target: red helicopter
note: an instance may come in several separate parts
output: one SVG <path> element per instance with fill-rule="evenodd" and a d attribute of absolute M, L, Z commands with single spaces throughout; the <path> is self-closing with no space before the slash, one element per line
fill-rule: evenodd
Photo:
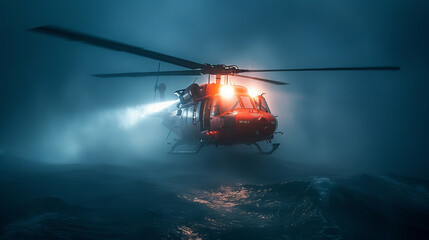
<path fill-rule="evenodd" d="M 395 66 L 365 67 L 306 68 L 302 69 L 241 69 L 234 65 L 226 65 L 222 64 L 214 65 L 206 63 L 203 64 L 171 56 L 130 45 L 50 25 L 29 29 L 32 31 L 81 42 L 113 50 L 125 52 L 172 64 L 189 69 L 190 70 L 168 71 L 145 72 L 137 72 L 102 74 L 97 74 L 93 76 L 104 78 L 119 77 L 177 76 L 189 76 L 208 75 L 208 83 L 200 85 L 194 83 L 184 89 L 174 91 L 179 99 L 177 110 L 172 113 L 162 113 L 163 124 L 180 138 L 175 140 L 170 153 L 198 153 L 205 145 L 231 145 L 240 144 L 255 145 L 260 153 L 271 154 L 279 147 L 280 143 L 272 143 L 274 135 L 282 132 L 276 132 L 278 121 L 276 116 L 272 114 L 265 98 L 261 95 L 251 96 L 245 86 L 231 84 L 228 77 L 232 76 L 255 80 L 278 85 L 284 85 L 288 83 L 240 74 L 242 73 L 263 72 L 309 71 L 379 70 L 397 70 L 401 69 Z M 163 100 L 166 88 L 165 84 L 156 84 L 155 87 L 159 92 Z M 269 151 L 264 151 L 258 143 L 265 141 L 272 147 Z M 191 150 L 176 150 L 179 146 L 189 144 L 196 146 Z M 215 75 L 216 79 L 213 83 L 209 80 L 211 75 Z"/>

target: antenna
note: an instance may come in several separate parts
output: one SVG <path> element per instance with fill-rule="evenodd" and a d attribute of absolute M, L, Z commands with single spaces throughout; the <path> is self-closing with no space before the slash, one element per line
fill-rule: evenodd
<path fill-rule="evenodd" d="M 159 62 L 158 67 L 158 72 L 155 85 L 154 90 L 155 94 L 154 92 L 154 103 L 156 100 L 156 94 L 158 87 L 159 74 L 160 70 L 160 66 L 161 62 Z"/>

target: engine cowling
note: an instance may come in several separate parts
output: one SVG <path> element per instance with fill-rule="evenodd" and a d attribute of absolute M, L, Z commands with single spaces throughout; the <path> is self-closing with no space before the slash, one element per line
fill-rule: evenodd
<path fill-rule="evenodd" d="M 198 84 L 194 83 L 192 84 L 186 88 L 180 91 L 178 91 L 177 90 L 176 95 L 177 93 L 180 100 L 180 102 L 183 104 L 189 103 L 193 101 L 202 96 L 202 90 Z"/>

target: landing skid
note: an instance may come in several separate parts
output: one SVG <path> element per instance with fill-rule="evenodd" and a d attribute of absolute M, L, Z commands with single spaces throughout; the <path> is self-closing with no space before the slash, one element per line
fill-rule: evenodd
<path fill-rule="evenodd" d="M 197 154 L 203 147 L 207 145 L 206 142 L 202 141 L 196 144 L 194 144 L 195 146 L 193 150 L 176 150 L 176 148 L 180 146 L 189 144 L 189 142 L 181 140 L 176 140 L 171 149 L 169 152 L 171 154 Z M 268 155 L 272 154 L 273 152 L 277 150 L 280 144 L 281 143 L 275 143 L 271 144 L 271 150 L 267 151 L 263 151 L 263 150 L 259 144 L 255 142 L 249 144 L 254 145 L 258 148 L 259 154 Z"/>
<path fill-rule="evenodd" d="M 252 144 L 256 146 L 259 151 L 260 154 L 269 155 L 273 153 L 273 152 L 277 150 L 280 144 L 281 143 L 274 143 L 270 146 L 272 147 L 270 151 L 263 151 L 259 144 L 255 142 L 253 143 Z"/>
<path fill-rule="evenodd" d="M 187 144 L 188 143 L 182 140 L 176 140 L 176 141 L 172 147 L 172 149 L 168 152 L 171 154 L 195 154 L 197 153 L 206 145 L 205 142 L 201 141 L 199 143 L 195 144 L 195 148 L 192 150 L 176 150 L 176 149 L 178 146 Z"/>

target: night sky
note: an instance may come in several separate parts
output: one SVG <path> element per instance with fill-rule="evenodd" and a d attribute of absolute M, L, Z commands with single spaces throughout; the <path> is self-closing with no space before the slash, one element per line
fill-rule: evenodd
<path fill-rule="evenodd" d="M 428 105 L 429 67 L 429 3 L 423 1 L 172 1 L 0 1 L 0 150 L 2 155 L 12 155 L 32 160 L 53 163 L 118 163 L 137 159 L 161 161 L 175 156 L 165 154 L 170 149 L 165 140 L 169 130 L 162 127 L 158 119 L 146 118 L 132 126 L 125 124 L 126 109 L 153 102 L 153 88 L 156 78 L 112 79 L 97 79 L 90 74 L 135 71 L 157 71 L 158 61 L 33 33 L 25 30 L 43 25 L 55 25 L 123 42 L 197 62 L 235 64 L 242 68 L 297 68 L 312 67 L 401 66 L 401 71 L 319 72 L 264 73 L 253 75 L 292 83 L 287 86 L 278 86 L 237 79 L 235 83 L 255 87 L 266 93 L 271 109 L 279 118 L 279 130 L 286 132 L 276 140 L 282 144 L 273 157 L 287 161 L 334 167 L 345 171 L 388 172 L 425 178 L 429 168 Z M 167 99 L 172 100 L 174 90 L 186 87 L 194 81 L 195 77 L 164 77 L 159 80 L 167 84 Z M 160 70 L 174 70 L 183 68 L 163 63 Z M 206 78 L 200 77 L 196 83 L 203 83 Z"/>

